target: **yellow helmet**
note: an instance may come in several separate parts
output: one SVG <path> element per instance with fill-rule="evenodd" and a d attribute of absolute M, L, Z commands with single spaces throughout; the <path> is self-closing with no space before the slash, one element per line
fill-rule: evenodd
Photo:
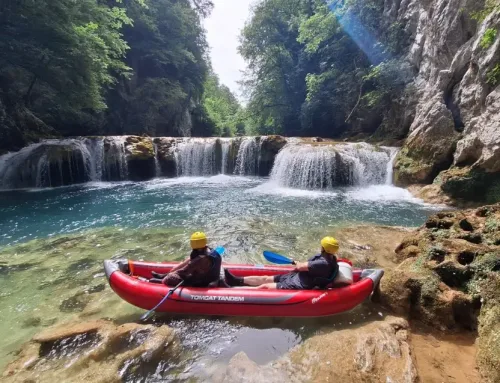
<path fill-rule="evenodd" d="M 207 244 L 207 238 L 204 232 L 197 232 L 193 234 L 192 235 L 190 240 L 191 246 L 193 250 L 206 248 Z"/>
<path fill-rule="evenodd" d="M 337 240 L 335 238 L 331 237 L 326 237 L 321 240 L 321 245 L 326 252 L 330 254 L 335 254 L 338 252 L 339 248 L 339 244 Z"/>

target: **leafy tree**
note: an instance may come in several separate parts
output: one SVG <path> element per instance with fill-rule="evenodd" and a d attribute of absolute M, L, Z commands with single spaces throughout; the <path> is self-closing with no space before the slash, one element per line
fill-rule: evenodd
<path fill-rule="evenodd" d="M 401 64 L 400 57 L 407 47 L 408 39 L 401 24 L 383 25 L 383 3 L 376 0 L 348 0 L 344 1 L 304 0 L 263 0 L 255 9 L 250 21 L 243 31 L 240 51 L 249 63 L 249 72 L 245 82 L 249 99 L 249 113 L 253 120 L 252 126 L 260 133 L 276 133 L 335 137 L 347 132 L 353 133 L 359 131 L 373 132 L 381 124 L 385 110 L 398 97 L 411 77 L 411 72 Z"/>
<path fill-rule="evenodd" d="M 222 136 L 234 136 L 237 132 L 237 127 L 238 125 L 239 132 L 244 131 L 244 122 L 241 117 L 241 107 L 238 101 L 227 86 L 220 84 L 217 75 L 212 72 L 209 75 L 205 84 L 205 92 L 203 102 L 209 117 L 215 123 L 215 129 L 214 134 Z"/>
<path fill-rule="evenodd" d="M 201 101 L 205 80 L 208 72 L 207 55 L 207 43 L 198 13 L 207 14 L 211 8 L 211 1 L 195 1 L 196 11 L 188 0 L 157 0 L 149 2 L 147 9 L 129 0 L 123 0 L 130 16 L 135 24 L 124 29 L 124 37 L 131 47 L 126 62 L 133 70 L 134 74 L 130 81 L 125 79 L 110 95 L 109 100 L 111 106 L 105 131 L 110 133 L 129 134 L 146 133 L 153 136 L 185 135 L 191 134 L 192 116 L 189 115 Z M 202 120 L 205 118 L 198 109 L 194 116 Z"/>

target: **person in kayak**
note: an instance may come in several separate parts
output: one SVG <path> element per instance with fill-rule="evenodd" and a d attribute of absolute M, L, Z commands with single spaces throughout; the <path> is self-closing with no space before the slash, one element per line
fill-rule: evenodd
<path fill-rule="evenodd" d="M 294 271 L 283 275 L 271 276 L 259 276 L 237 277 L 226 270 L 224 271 L 226 283 L 232 286 L 248 286 L 263 289 L 298 290 L 308 290 L 316 288 L 325 288 L 334 279 L 338 272 L 339 267 L 337 263 L 336 255 L 339 249 L 338 241 L 332 237 L 324 237 L 321 242 L 321 253 L 310 258 L 307 262 L 301 263 L 297 263 Z"/>
<path fill-rule="evenodd" d="M 217 285 L 219 281 L 222 260 L 219 254 L 207 246 L 207 238 L 204 232 L 196 232 L 191 236 L 190 243 L 192 251 L 189 257 L 184 261 L 175 267 L 167 274 L 160 274 L 152 271 L 153 278 L 149 282 L 156 283 L 162 283 L 168 286 L 176 286 L 182 281 L 184 281 L 184 286 L 197 287 L 207 287 L 213 284 Z"/>

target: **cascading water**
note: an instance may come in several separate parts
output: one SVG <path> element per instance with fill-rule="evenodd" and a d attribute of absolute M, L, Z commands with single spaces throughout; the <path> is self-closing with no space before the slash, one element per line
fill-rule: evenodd
<path fill-rule="evenodd" d="M 92 180 L 92 176 L 95 172 L 95 157 L 91 152 L 84 141 L 79 139 L 66 139 L 62 140 L 47 140 L 24 148 L 18 152 L 5 155 L 0 158 L 0 189 L 37 187 L 52 187 L 86 182 Z"/>
<path fill-rule="evenodd" d="M 258 164 L 260 153 L 260 148 L 255 137 L 248 137 L 244 138 L 240 145 L 237 157 L 235 170 L 234 173 L 236 175 L 251 175 L 249 176 L 257 175 L 258 168 Z"/>
<path fill-rule="evenodd" d="M 128 179 L 128 165 L 126 155 L 125 143 L 126 137 L 117 136 L 115 137 L 106 137 L 104 141 L 105 152 L 104 157 L 103 180 L 110 181 L 122 181 Z"/>
<path fill-rule="evenodd" d="M 382 148 L 378 149 L 366 143 L 352 144 L 321 145 L 297 144 L 293 143 L 284 147 L 277 156 L 271 175 L 271 180 L 281 186 L 304 189 L 330 189 L 335 186 L 384 184 L 386 180 L 393 149 Z"/>
<path fill-rule="evenodd" d="M 155 168 L 155 177 L 159 178 L 162 175 L 160 163 L 158 153 L 158 145 L 157 143 L 153 143 L 154 152 Z"/>
<path fill-rule="evenodd" d="M 217 174 L 216 157 L 216 139 L 203 139 L 194 138 L 190 139 L 185 139 L 178 143 L 176 152 L 177 168 L 177 176 L 208 176 Z"/>
<path fill-rule="evenodd" d="M 394 163 L 399 152 L 399 148 L 387 148 L 390 152 L 390 160 L 387 165 L 386 174 L 386 182 L 384 182 L 388 185 L 392 185 L 393 184 L 394 164 Z"/>
<path fill-rule="evenodd" d="M 230 139 L 221 139 L 222 155 L 222 166 L 221 173 L 224 174 L 228 174 L 229 164 L 229 152 L 232 144 L 232 140 Z"/>
<path fill-rule="evenodd" d="M 90 154 L 90 180 L 95 182 L 97 181 L 101 181 L 103 176 L 103 169 L 104 147 L 104 140 L 101 138 L 87 138 L 84 142 Z"/>

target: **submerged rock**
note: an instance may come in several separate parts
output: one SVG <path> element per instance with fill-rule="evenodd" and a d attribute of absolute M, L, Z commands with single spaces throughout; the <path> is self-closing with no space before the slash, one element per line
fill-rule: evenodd
<path fill-rule="evenodd" d="M 175 346 L 173 331 L 166 326 L 158 327 L 149 325 L 129 324 L 118 326 L 110 322 L 101 320 L 90 322 L 73 324 L 69 323 L 46 330 L 34 337 L 31 342 L 24 346 L 15 360 L 8 365 L 3 374 L 4 380 L 8 382 L 26 381 L 49 382 L 60 381 L 83 382 L 120 382 L 124 380 L 143 380 L 149 377 L 141 375 L 143 366 L 156 366 L 161 362 L 167 362 L 176 351 L 171 348 Z M 152 368 L 145 368 L 146 372 Z"/>

